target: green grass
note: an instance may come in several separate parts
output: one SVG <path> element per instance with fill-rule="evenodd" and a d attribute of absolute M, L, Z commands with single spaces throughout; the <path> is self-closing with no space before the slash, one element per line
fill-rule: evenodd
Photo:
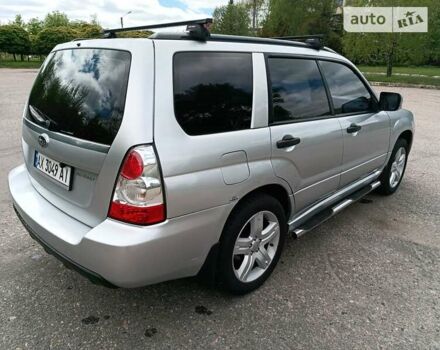
<path fill-rule="evenodd" d="M 393 75 L 395 76 L 388 77 L 381 75 L 376 75 L 364 74 L 368 81 L 373 82 L 377 82 L 396 83 L 405 84 L 428 85 L 436 86 L 440 87 L 440 80 L 438 77 L 437 79 L 429 77 L 421 77 L 403 76 L 399 76 Z"/>
<path fill-rule="evenodd" d="M 393 74 L 390 78 L 385 76 L 386 70 L 386 66 L 357 66 L 363 73 L 369 81 L 374 82 L 400 83 L 403 84 L 415 84 L 440 86 L 440 78 L 434 78 L 434 76 L 440 76 L 440 67 L 432 66 L 422 66 L 414 67 L 416 66 L 402 67 L 393 67 Z M 411 74 L 410 76 L 404 75 L 398 75 L 401 74 Z M 416 76 L 418 75 L 424 75 L 422 76 Z"/>
<path fill-rule="evenodd" d="M 0 68 L 38 68 L 41 66 L 42 62 L 38 61 L 10 61 L 0 60 Z"/>
<path fill-rule="evenodd" d="M 430 76 L 440 76 L 440 67 L 432 66 L 417 66 L 419 67 L 412 66 L 407 67 L 393 67 L 393 73 L 414 74 L 418 74 Z M 363 65 L 357 67 L 363 72 L 382 73 L 386 73 L 386 66 L 361 66 Z"/>

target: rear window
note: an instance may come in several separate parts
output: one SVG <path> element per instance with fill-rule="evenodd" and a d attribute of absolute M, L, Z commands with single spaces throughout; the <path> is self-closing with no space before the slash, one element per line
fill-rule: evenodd
<path fill-rule="evenodd" d="M 29 98 L 29 108 L 28 119 L 48 129 L 82 139 L 104 144 L 111 144 L 119 129 L 123 116 L 131 57 L 130 52 L 105 49 L 71 49 L 57 51 L 51 54 L 36 79 Z"/>
<path fill-rule="evenodd" d="M 198 135 L 219 133 L 245 129 L 249 129 L 251 122 L 253 85 L 252 74 L 252 57 L 250 53 L 215 52 L 182 52 L 174 55 L 174 104 L 177 121 L 186 133 L 190 135 Z"/>

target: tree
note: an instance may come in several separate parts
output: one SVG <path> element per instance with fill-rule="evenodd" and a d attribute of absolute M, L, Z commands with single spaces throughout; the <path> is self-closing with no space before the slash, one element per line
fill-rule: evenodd
<path fill-rule="evenodd" d="M 345 33 L 343 40 L 344 53 L 351 59 L 357 63 L 368 64 L 385 64 L 387 67 L 387 76 L 391 76 L 394 64 L 398 64 L 407 65 L 412 64 L 416 65 L 427 63 L 431 57 L 435 57 L 435 52 L 438 48 L 433 41 L 436 40 L 431 33 L 440 33 L 439 27 L 440 21 L 433 15 L 435 13 L 439 14 L 439 5 L 438 0 L 426 0 L 424 5 L 429 7 L 429 33 Z M 346 2 L 346 6 L 391 6 L 395 5 L 393 0 L 351 0 Z M 415 6 L 420 5 L 416 0 L 400 0 L 398 6 Z"/>
<path fill-rule="evenodd" d="M 98 20 L 97 14 L 93 14 L 90 16 L 90 20 L 89 23 L 93 25 L 100 26 L 100 24 Z"/>
<path fill-rule="evenodd" d="M 325 31 L 337 7 L 336 1 L 332 0 L 271 0 L 269 4 L 269 12 L 263 27 L 263 34 L 266 36 L 287 36 L 313 34 L 321 33 Z"/>
<path fill-rule="evenodd" d="M 52 27 L 67 27 L 69 24 L 69 20 L 66 14 L 58 11 L 54 11 L 48 14 L 47 14 L 44 20 L 44 26 L 45 28 Z"/>
<path fill-rule="evenodd" d="M 246 5 L 241 3 L 235 4 L 230 0 L 228 5 L 218 7 L 214 10 L 213 15 L 213 24 L 211 30 L 214 33 L 228 34 L 235 35 L 250 35 L 250 18 L 249 9 Z"/>
<path fill-rule="evenodd" d="M 428 12 L 429 19 L 428 28 L 428 36 L 429 36 L 426 48 L 428 48 L 429 54 L 429 59 L 427 63 L 431 64 L 440 65 L 440 2 L 438 1 L 432 0 L 428 7 L 429 7 Z"/>
<path fill-rule="evenodd" d="M 15 25 L 19 27 L 24 28 L 25 26 L 25 24 L 23 20 L 21 15 L 19 14 L 18 13 L 15 17 L 14 21 L 11 24 Z"/>
<path fill-rule="evenodd" d="M 301 35 L 324 34 L 324 42 L 337 50 L 341 48 L 340 37 L 342 30 L 342 24 L 336 15 L 337 1 L 333 0 L 271 0 L 269 4 L 269 12 L 263 24 L 262 35 L 266 37 L 289 36 Z"/>
<path fill-rule="evenodd" d="M 23 55 L 29 53 L 31 44 L 30 42 L 29 35 L 24 29 L 16 25 L 10 24 L 12 25 L 6 25 L 0 26 L 0 52 L 6 52 L 12 54 L 14 58 L 14 61 L 16 61 L 16 54 L 21 54 L 21 60 L 23 60 Z"/>
<path fill-rule="evenodd" d="M 44 29 L 37 35 L 35 44 L 37 53 L 40 54 L 46 55 L 58 44 L 70 41 L 78 37 L 78 33 L 70 27 L 51 27 Z"/>
<path fill-rule="evenodd" d="M 124 38 L 147 38 L 154 33 L 150 32 L 151 31 L 127 31 L 129 32 L 125 32 L 117 33 L 117 37 Z"/>
<path fill-rule="evenodd" d="M 29 34 L 32 35 L 37 35 L 43 28 L 44 23 L 40 20 L 37 18 L 32 18 L 26 23 L 25 27 Z"/>
<path fill-rule="evenodd" d="M 89 23 L 82 21 L 76 21 L 70 23 L 70 28 L 74 30 L 77 34 L 77 38 L 98 38 L 102 37 L 102 28 L 101 26 L 97 24 Z"/>
<path fill-rule="evenodd" d="M 79 30 L 80 37 L 83 38 L 101 38 L 102 36 L 102 27 L 98 25 L 92 24 L 84 24 Z"/>
<path fill-rule="evenodd" d="M 252 31 L 255 35 L 257 34 L 261 24 L 266 17 L 268 9 L 269 0 L 242 0 L 242 3 L 247 7 L 249 15 L 251 19 L 251 27 Z"/>
<path fill-rule="evenodd" d="M 43 21 L 42 21 L 37 18 L 32 18 L 25 24 L 25 28 L 29 34 L 30 42 L 30 54 L 37 54 L 38 52 L 36 48 L 36 39 L 38 34 L 43 28 Z"/>

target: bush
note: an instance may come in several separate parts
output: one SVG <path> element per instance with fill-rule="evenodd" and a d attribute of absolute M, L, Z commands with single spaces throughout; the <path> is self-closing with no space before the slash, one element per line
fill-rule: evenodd
<path fill-rule="evenodd" d="M 67 42 L 79 37 L 79 33 L 72 28 L 63 26 L 64 27 L 51 27 L 44 29 L 37 35 L 35 44 L 36 53 L 46 55 L 57 45 L 61 43 Z"/>
<path fill-rule="evenodd" d="M 14 60 L 16 60 L 16 54 L 20 54 L 23 60 L 23 55 L 30 53 L 31 48 L 31 44 L 28 32 L 19 26 L 15 25 L 4 25 L 0 27 L 0 52 L 6 52 L 14 55 Z"/>

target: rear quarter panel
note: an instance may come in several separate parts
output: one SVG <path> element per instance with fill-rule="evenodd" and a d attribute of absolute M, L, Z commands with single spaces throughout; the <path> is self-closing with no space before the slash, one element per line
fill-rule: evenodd
<path fill-rule="evenodd" d="M 249 45 L 230 44 L 213 42 L 207 43 L 184 41 L 155 40 L 156 63 L 154 140 L 158 153 L 164 179 L 167 210 L 167 217 L 171 218 L 223 205 L 231 204 L 231 210 L 237 201 L 256 188 L 270 184 L 280 184 L 291 194 L 291 190 L 285 181 L 275 176 L 270 161 L 271 152 L 270 131 L 267 125 L 267 85 L 265 71 L 261 75 L 255 72 L 256 62 L 264 68 L 264 57 L 253 57 L 254 65 L 254 97 L 252 129 L 223 133 L 195 136 L 187 135 L 180 126 L 175 118 L 173 96 L 173 56 L 176 51 L 228 51 L 249 52 L 260 51 Z M 255 101 L 261 101 L 260 105 L 255 105 Z"/>

